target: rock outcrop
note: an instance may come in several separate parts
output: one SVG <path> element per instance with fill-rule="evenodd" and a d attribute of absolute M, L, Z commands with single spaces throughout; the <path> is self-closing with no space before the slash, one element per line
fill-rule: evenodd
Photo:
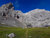
<path fill-rule="evenodd" d="M 10 28 L 10 26 L 13 27 L 20 27 L 24 28 L 25 26 L 26 25 L 18 20 L 20 17 L 18 17 L 22 14 L 18 14 L 22 11 L 15 11 L 12 3 L 7 3 L 9 4 L 5 4 L 0 7 L 0 22 L 1 24 L 5 24 L 9 26 Z"/>

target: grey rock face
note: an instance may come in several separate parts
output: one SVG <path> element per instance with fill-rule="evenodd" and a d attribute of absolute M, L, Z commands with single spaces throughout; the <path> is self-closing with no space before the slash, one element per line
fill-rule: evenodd
<path fill-rule="evenodd" d="M 31 27 L 45 27 L 46 25 L 50 25 L 50 11 L 44 10 L 44 9 L 35 9 L 35 10 L 33 10 L 26 13 L 25 14 L 18 10 L 16 11 L 16 10 L 14 10 L 13 4 L 10 3 L 9 4 L 5 4 L 0 7 L 0 23 L 2 23 L 2 24 L 7 24 L 7 25 L 12 27 L 13 26 L 13 27 L 22 27 L 22 28 L 30 27 L 30 25 L 31 25 Z M 4 16 L 3 13 L 5 13 Z M 29 25 L 29 24 L 31 24 Z M 11 5 L 12 5 L 12 6 Z M 10 8 L 9 8 L 10 7 Z M 29 26 L 28 25 L 29 25 Z"/>
<path fill-rule="evenodd" d="M 11 9 L 7 8 L 9 7 L 9 4 L 5 4 L 1 6 L 0 9 L 0 22 L 1 24 L 5 24 L 9 26 L 10 28 L 10 26 L 13 27 L 20 27 L 24 28 L 25 26 L 25 24 L 21 22 L 17 19 L 17 14 L 18 16 L 17 10 L 16 12 L 13 8 L 15 7 L 11 7 Z M 18 10 L 18 12 L 19 12 L 19 11 Z"/>
<path fill-rule="evenodd" d="M 27 24 L 31 24 L 33 28 L 34 27 L 43 27 L 47 25 L 50 25 L 50 11 L 45 10 L 41 9 L 37 9 L 33 10 L 25 14 L 26 16 L 24 18 L 24 22 Z"/>

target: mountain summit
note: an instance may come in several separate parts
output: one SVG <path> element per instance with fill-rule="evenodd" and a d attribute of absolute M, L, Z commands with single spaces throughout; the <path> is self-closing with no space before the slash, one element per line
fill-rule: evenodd
<path fill-rule="evenodd" d="M 18 20 L 19 19 L 21 14 L 24 14 L 20 12 L 22 11 L 20 11 L 16 10 L 18 11 L 14 10 L 13 4 L 11 3 L 7 3 L 9 4 L 5 4 L 0 7 L 0 23 L 3 24 L 7 25 L 6 28 L 7 26 L 12 27 L 20 27 L 24 28 L 25 26 L 26 25 Z M 1 24 L 0 26 L 2 26 Z"/>

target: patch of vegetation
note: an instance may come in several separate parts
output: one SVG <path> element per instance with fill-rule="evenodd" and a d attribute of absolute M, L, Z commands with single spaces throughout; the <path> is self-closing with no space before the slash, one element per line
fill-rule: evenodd
<path fill-rule="evenodd" d="M 13 38 L 50 38 L 50 27 L 37 28 L 24 28 L 26 29 L 21 28 L 11 27 L 0 27 L 0 38 L 6 38 L 6 34 L 14 33 L 16 36 Z M 8 36 L 7 38 L 9 38 Z"/>

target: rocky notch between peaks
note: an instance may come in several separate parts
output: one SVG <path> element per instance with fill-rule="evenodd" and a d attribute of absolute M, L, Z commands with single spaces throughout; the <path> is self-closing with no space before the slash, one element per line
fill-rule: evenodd
<path fill-rule="evenodd" d="M 25 28 L 30 27 L 28 28 L 33 27 L 46 27 L 50 26 L 50 11 L 49 11 L 42 9 L 37 9 L 30 11 L 26 13 L 22 13 L 22 12 L 18 10 L 14 10 L 13 4 L 11 3 L 7 3 L 9 4 L 5 4 L 0 7 L 0 23 L 2 24 L 6 24 L 9 28 L 10 26 L 13 27 L 20 27 Z M 0 26 L 2 26 L 1 24 Z"/>

